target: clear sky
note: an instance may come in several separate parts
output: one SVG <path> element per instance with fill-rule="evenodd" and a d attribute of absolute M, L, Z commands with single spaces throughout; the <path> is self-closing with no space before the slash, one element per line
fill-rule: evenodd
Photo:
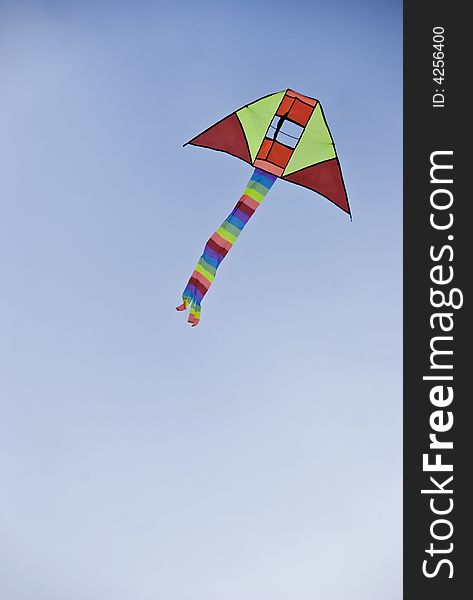
<path fill-rule="evenodd" d="M 0 1 L 0 598 L 11 600 L 396 600 L 401 596 L 401 254 L 402 29 L 400 1 L 149 2 Z M 203 304 L 201 325 L 191 330 L 174 308 L 208 237 L 232 209 L 253 170 L 245 163 L 224 154 L 181 145 L 217 120 L 255 98 L 289 87 L 320 99 L 337 145 L 353 213 L 353 222 L 330 202 L 302 188 L 278 180 L 224 262 Z"/>

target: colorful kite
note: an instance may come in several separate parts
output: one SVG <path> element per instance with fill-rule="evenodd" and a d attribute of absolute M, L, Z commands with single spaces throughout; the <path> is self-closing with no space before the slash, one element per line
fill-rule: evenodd
<path fill-rule="evenodd" d="M 193 326 L 199 324 L 202 300 L 214 279 L 218 267 L 261 202 L 278 177 L 317 192 L 351 215 L 340 166 L 333 141 L 319 101 L 288 89 L 264 97 L 244 106 L 210 127 L 187 143 L 228 153 L 254 166 L 255 170 L 244 192 L 232 212 L 208 241 L 182 295 L 182 303 L 176 310 L 183 311 L 190 307 L 189 323 Z"/>

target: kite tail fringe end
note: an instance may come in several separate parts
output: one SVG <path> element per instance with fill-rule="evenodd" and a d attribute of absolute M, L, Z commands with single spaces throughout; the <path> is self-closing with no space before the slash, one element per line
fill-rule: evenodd
<path fill-rule="evenodd" d="M 190 306 L 188 322 L 194 327 L 200 322 L 201 302 L 213 282 L 218 267 L 236 241 L 243 228 L 254 213 L 277 178 L 276 176 L 256 168 L 244 192 L 232 212 L 217 231 L 210 238 L 205 246 L 204 251 L 195 268 L 189 280 L 182 296 L 183 303 L 175 308 L 180 312 L 185 310 Z"/>
<path fill-rule="evenodd" d="M 194 327 L 198 325 L 200 321 L 201 308 L 200 304 L 194 303 L 191 306 L 189 314 L 188 323 L 190 323 L 192 327 Z"/>

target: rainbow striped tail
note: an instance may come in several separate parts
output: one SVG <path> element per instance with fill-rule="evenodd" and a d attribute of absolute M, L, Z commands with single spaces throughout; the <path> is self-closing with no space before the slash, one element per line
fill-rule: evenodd
<path fill-rule="evenodd" d="M 256 168 L 248 183 L 246 189 L 231 213 L 219 228 L 206 243 L 204 251 L 193 272 L 182 295 L 183 303 L 176 308 L 179 311 L 185 311 L 190 306 L 188 322 L 194 327 L 199 323 L 200 319 L 202 300 L 214 279 L 218 267 L 233 245 L 246 224 L 258 207 L 273 184 L 277 177 L 263 170 Z"/>

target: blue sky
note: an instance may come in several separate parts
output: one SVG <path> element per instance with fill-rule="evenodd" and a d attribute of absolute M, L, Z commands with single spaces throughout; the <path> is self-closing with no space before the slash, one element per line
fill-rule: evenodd
<path fill-rule="evenodd" d="M 314 600 L 395 600 L 401 596 L 401 231 L 402 49 L 400 2 L 255 2 L 0 2 L 0 401 L 0 595 L 7 600 L 242 600 Z M 212 123 L 255 98 L 288 87 L 320 99 L 337 146 L 353 213 L 353 221 L 330 203 L 305 189 L 278 180 L 224 262 L 203 304 L 202 323 L 192 331 L 174 308 L 208 237 L 230 212 L 251 174 L 251 168 L 231 156 L 181 145 Z"/>

